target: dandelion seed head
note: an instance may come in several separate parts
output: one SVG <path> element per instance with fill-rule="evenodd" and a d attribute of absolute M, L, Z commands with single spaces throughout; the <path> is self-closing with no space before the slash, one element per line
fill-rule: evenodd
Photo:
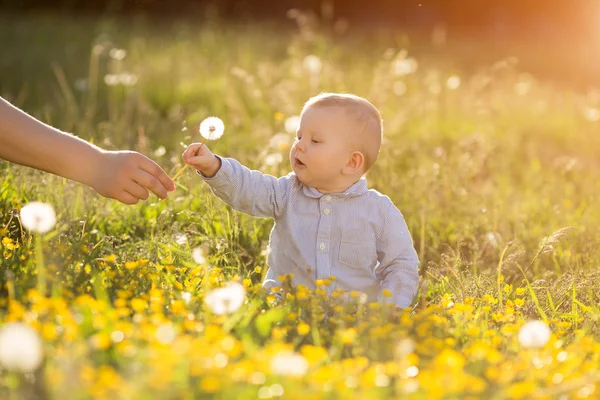
<path fill-rule="evenodd" d="M 461 78 L 458 76 L 454 75 L 454 76 L 449 77 L 446 82 L 446 87 L 450 90 L 454 90 L 458 89 L 461 83 Z"/>
<path fill-rule="evenodd" d="M 42 361 L 43 355 L 42 343 L 37 332 L 27 325 L 16 322 L 11 322 L 3 325 L 0 329 L 0 365 L 5 369 L 17 372 L 32 372 L 38 368 Z"/>
<path fill-rule="evenodd" d="M 220 118 L 212 116 L 214 117 L 209 117 L 203 120 L 200 125 L 199 130 L 200 134 L 207 140 L 217 140 L 223 135 L 224 131 L 224 123 Z"/>
<path fill-rule="evenodd" d="M 181 246 L 185 245 L 187 243 L 188 239 L 186 235 L 182 233 L 178 233 L 180 234 L 176 234 L 174 239 L 177 244 Z"/>
<path fill-rule="evenodd" d="M 600 109 L 594 108 L 587 108 L 585 111 L 585 117 L 588 121 L 593 122 L 595 122 L 600 121 Z"/>
<path fill-rule="evenodd" d="M 306 71 L 313 75 L 318 75 L 321 71 L 322 67 L 322 63 L 320 58 L 318 56 L 314 55 L 308 55 L 304 58 L 303 62 L 303 66 Z"/>
<path fill-rule="evenodd" d="M 119 61 L 124 59 L 125 58 L 127 54 L 126 50 L 122 49 L 114 48 L 110 50 L 109 55 L 112 59 Z"/>
<path fill-rule="evenodd" d="M 395 95 L 401 97 L 399 96 L 403 96 L 407 91 L 407 86 L 405 82 L 401 81 L 396 81 L 393 85 L 392 89 Z"/>
<path fill-rule="evenodd" d="M 239 282 L 230 282 L 227 286 L 213 290 L 206 295 L 204 300 L 206 305 L 214 314 L 221 315 L 228 314 L 237 311 L 243 304 L 245 300 L 245 289 Z"/>
<path fill-rule="evenodd" d="M 119 75 L 113 74 L 108 74 L 104 76 L 104 83 L 108 86 L 115 86 L 119 84 L 120 83 L 120 79 Z"/>
<path fill-rule="evenodd" d="M 31 231 L 41 233 L 45 233 L 51 230 L 56 225 L 56 215 L 54 209 L 50 204 L 39 202 L 31 202 L 23 207 L 20 212 L 21 222 L 25 228 Z"/>
<path fill-rule="evenodd" d="M 269 154 L 265 157 L 264 161 L 267 166 L 272 166 L 270 167 L 276 166 L 282 163 L 283 159 L 283 156 L 279 153 L 272 153 L 274 154 Z"/>
<path fill-rule="evenodd" d="M 397 76 L 404 76 L 412 74 L 416 72 L 418 68 L 418 62 L 413 57 L 405 58 L 404 59 L 405 53 L 400 53 L 398 58 L 392 62 L 392 73 Z"/>
<path fill-rule="evenodd" d="M 206 259 L 204 254 L 204 250 L 200 247 L 196 248 L 192 251 L 192 257 L 194 261 L 195 262 L 200 265 L 204 265 L 206 263 Z"/>
<path fill-rule="evenodd" d="M 163 146 L 161 146 L 157 148 L 154 153 L 156 155 L 154 156 L 160 157 L 164 156 L 166 153 L 166 148 Z"/>
<path fill-rule="evenodd" d="M 160 343 L 165 344 L 169 344 L 174 341 L 176 337 L 176 332 L 171 323 L 167 323 L 159 326 L 156 331 L 156 338 Z"/>
<path fill-rule="evenodd" d="M 285 129 L 288 133 L 295 134 L 297 131 L 300 121 L 300 117 L 298 116 L 292 116 L 288 118 L 287 118 L 284 123 Z"/>
<path fill-rule="evenodd" d="M 308 362 L 305 357 L 297 353 L 287 351 L 283 351 L 275 355 L 270 362 L 270 368 L 271 372 L 278 375 L 293 376 L 302 376 L 306 374 L 309 366 Z"/>
<path fill-rule="evenodd" d="M 526 348 L 538 348 L 542 347 L 546 345 L 550 338 L 551 333 L 550 329 L 546 323 L 542 321 L 537 320 L 528 322 L 519 329 L 518 336 L 518 340 L 521 345 Z"/>
<path fill-rule="evenodd" d="M 189 304 L 191 302 L 192 296 L 190 292 L 182 292 L 181 294 L 182 298 L 186 304 Z"/>

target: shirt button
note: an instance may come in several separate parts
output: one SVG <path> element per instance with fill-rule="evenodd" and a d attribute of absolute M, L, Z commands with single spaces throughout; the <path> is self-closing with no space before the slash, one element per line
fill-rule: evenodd
<path fill-rule="evenodd" d="M 327 209 L 323 209 L 325 210 L 323 211 L 325 215 L 329 215 L 331 211 L 329 208 L 325 208 Z"/>
<path fill-rule="evenodd" d="M 326 247 L 324 242 L 321 242 L 321 243 L 319 247 L 321 250 L 322 251 L 324 251 L 325 247 Z"/>
<path fill-rule="evenodd" d="M 330 199 L 332 199 L 330 195 L 326 195 L 325 197 L 324 195 L 324 200 L 328 202 L 332 200 Z"/>

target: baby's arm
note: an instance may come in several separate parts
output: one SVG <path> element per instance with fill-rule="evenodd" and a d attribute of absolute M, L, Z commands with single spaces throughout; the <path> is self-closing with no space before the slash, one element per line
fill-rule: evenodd
<path fill-rule="evenodd" d="M 249 169 L 232 158 L 222 158 L 213 154 L 207 146 L 201 146 L 197 143 L 189 145 L 183 154 L 183 161 L 187 164 L 194 166 L 201 175 L 203 180 L 210 186 L 214 194 L 235 209 L 242 212 L 258 217 L 269 217 L 276 218 L 280 215 L 287 197 L 287 186 L 290 180 L 286 177 L 277 178 L 273 176 L 264 174 L 259 171 Z"/>
<path fill-rule="evenodd" d="M 419 261 L 406 223 L 401 213 L 394 205 L 390 204 L 377 245 L 378 260 L 380 263 L 375 272 L 376 277 L 381 281 L 382 289 L 390 290 L 392 297 L 388 299 L 402 309 L 410 306 L 417 292 L 419 280 L 418 269 Z"/>

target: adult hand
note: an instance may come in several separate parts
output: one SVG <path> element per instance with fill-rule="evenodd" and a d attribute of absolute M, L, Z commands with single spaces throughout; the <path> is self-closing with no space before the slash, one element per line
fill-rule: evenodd
<path fill-rule="evenodd" d="M 89 185 L 101 195 L 107 197 L 115 199 L 126 204 L 135 204 L 142 200 L 146 200 L 149 196 L 149 190 L 162 199 L 166 199 L 169 191 L 175 191 L 174 183 L 158 164 L 141 154 L 133 151 L 100 151 Z"/>

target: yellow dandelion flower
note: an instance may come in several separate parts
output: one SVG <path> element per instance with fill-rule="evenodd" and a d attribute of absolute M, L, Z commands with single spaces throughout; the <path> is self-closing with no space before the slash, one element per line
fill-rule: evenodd
<path fill-rule="evenodd" d="M 341 334 L 342 343 L 347 344 L 351 344 L 355 340 L 357 336 L 357 332 L 356 328 L 348 328 L 350 329 L 345 329 Z"/>
<path fill-rule="evenodd" d="M 307 335 L 310 331 L 310 329 L 311 329 L 309 325 L 303 322 L 299 324 L 297 328 L 297 331 L 299 335 L 303 336 Z"/>
<path fill-rule="evenodd" d="M 130 261 L 125 263 L 125 268 L 128 270 L 133 270 L 138 267 L 138 262 L 134 261 Z"/>

